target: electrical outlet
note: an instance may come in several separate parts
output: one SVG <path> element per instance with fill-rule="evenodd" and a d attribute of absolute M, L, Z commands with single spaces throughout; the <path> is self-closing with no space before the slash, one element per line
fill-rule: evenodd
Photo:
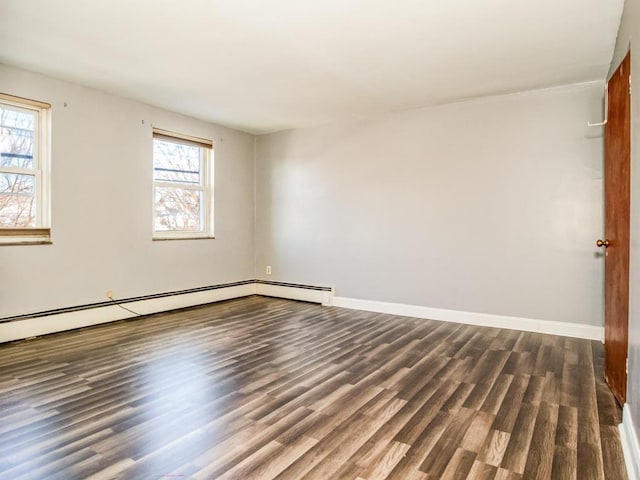
<path fill-rule="evenodd" d="M 270 266 L 266 266 L 266 273 L 267 275 L 271 275 L 272 273 L 272 267 Z"/>
<path fill-rule="evenodd" d="M 110 300 L 114 300 L 114 295 L 113 291 L 109 290 L 106 293 L 106 297 Z"/>

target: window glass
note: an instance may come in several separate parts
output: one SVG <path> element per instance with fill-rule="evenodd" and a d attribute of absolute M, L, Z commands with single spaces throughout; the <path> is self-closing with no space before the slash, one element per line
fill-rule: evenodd
<path fill-rule="evenodd" d="M 157 136 L 154 128 L 153 152 L 154 210 L 153 214 L 154 234 L 156 238 L 212 237 L 212 208 L 211 153 L 210 142 L 205 140 L 191 141 L 178 136 L 174 139 L 164 131 Z"/>
<path fill-rule="evenodd" d="M 0 93 L 0 244 L 16 242 L 22 243 L 41 242 L 49 239 L 49 193 L 48 174 L 49 158 L 47 133 L 48 129 L 47 123 L 50 106 L 44 103 Z"/>

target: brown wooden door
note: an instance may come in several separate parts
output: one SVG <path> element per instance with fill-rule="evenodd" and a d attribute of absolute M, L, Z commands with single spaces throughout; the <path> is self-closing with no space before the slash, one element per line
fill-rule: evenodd
<path fill-rule="evenodd" d="M 608 82 L 608 117 L 605 129 L 605 242 L 605 331 L 605 377 L 618 401 L 622 404 L 626 402 L 628 333 L 629 269 L 630 197 L 630 54 L 628 54 Z"/>

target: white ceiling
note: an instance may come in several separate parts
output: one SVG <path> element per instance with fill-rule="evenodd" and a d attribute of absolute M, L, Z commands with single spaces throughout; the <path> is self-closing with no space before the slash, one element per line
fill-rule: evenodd
<path fill-rule="evenodd" d="M 601 79 L 608 71 L 624 0 L 195 0 L 0 0 L 0 63 L 14 65 L 254 133 L 308 126 L 390 111 L 486 95 Z"/>

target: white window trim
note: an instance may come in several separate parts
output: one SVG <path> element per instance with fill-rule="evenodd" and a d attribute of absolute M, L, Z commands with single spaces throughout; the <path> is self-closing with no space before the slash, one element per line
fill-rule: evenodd
<path fill-rule="evenodd" d="M 201 178 L 201 185 L 191 185 L 179 183 L 152 180 L 152 218 L 153 240 L 207 239 L 214 239 L 214 176 L 213 172 L 214 152 L 213 145 L 211 141 L 188 135 L 181 134 L 159 129 L 153 128 L 153 138 L 157 137 L 167 142 L 174 138 L 178 144 L 185 140 L 191 142 L 200 148 Z M 203 228 L 199 230 L 183 231 L 161 231 L 155 230 L 155 193 L 156 187 L 164 187 L 188 189 L 201 191 L 203 196 L 202 222 Z M 153 177 L 153 152 L 152 154 L 152 179 Z"/>
<path fill-rule="evenodd" d="M 47 103 L 6 94 L 0 92 L 0 104 L 6 105 L 18 110 L 37 113 L 37 119 L 34 128 L 34 169 L 27 169 L 12 167 L 0 167 L 0 172 L 34 175 L 36 184 L 36 227 L 20 229 L 20 234 L 4 235 L 2 231 L 17 230 L 13 228 L 0 228 L 0 245 L 45 244 L 51 243 L 50 229 L 51 225 L 51 212 L 50 197 L 51 187 L 50 172 L 51 162 L 50 147 L 51 127 L 50 123 L 51 105 Z"/>

